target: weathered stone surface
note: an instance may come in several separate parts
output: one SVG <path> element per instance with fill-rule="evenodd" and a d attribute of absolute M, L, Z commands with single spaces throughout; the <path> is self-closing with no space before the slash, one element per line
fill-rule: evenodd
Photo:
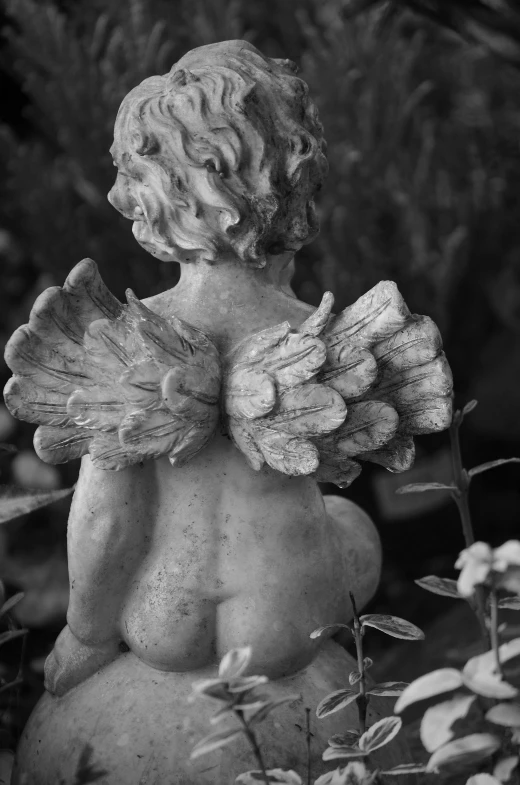
<path fill-rule="evenodd" d="M 191 685 L 195 678 L 215 676 L 214 668 L 184 673 L 157 671 L 148 667 L 131 653 L 128 653 L 59 699 L 46 694 L 32 716 L 22 738 L 12 784 L 20 785 L 55 785 L 60 782 L 73 783 L 81 754 L 87 749 L 89 763 L 96 771 L 105 773 L 97 781 L 101 783 L 152 783 L 174 785 L 232 785 L 237 774 L 257 767 L 249 746 L 244 739 L 238 739 L 229 747 L 194 761 L 189 760 L 190 751 L 197 742 L 215 729 L 208 721 L 219 705 L 200 696 L 192 697 Z M 346 675 L 356 665 L 340 646 L 329 641 L 312 664 L 293 676 L 281 679 L 264 690 L 279 697 L 294 693 L 301 694 L 301 700 L 279 708 L 257 729 L 260 745 L 269 768 L 281 767 L 298 771 L 305 781 L 307 754 L 305 732 L 305 706 L 314 707 L 329 692 L 345 686 Z M 357 709 L 351 706 L 320 721 L 311 715 L 312 743 L 312 773 L 317 776 L 335 767 L 320 760 L 328 738 L 357 725 Z M 406 754 L 404 745 L 398 742 L 373 754 L 374 764 L 391 767 L 401 761 Z M 374 722 L 389 711 L 392 700 L 380 698 L 369 712 L 369 722 Z"/>
<path fill-rule="evenodd" d="M 70 600 L 66 626 L 46 664 L 46 694 L 26 728 L 16 763 L 15 785 L 72 783 L 80 754 L 88 744 L 104 785 L 158 783 L 226 783 L 253 763 L 244 745 L 195 766 L 188 761 L 189 747 L 208 731 L 209 707 L 189 702 L 190 683 L 214 672 L 216 662 L 230 649 L 250 645 L 254 653 L 248 672 L 269 675 L 275 692 L 302 691 L 302 702 L 274 713 L 260 733 L 270 765 L 303 769 L 302 707 L 315 707 L 328 691 L 345 686 L 353 663 L 331 639 L 309 639 L 316 626 L 351 621 L 350 591 L 362 607 L 375 591 L 380 569 L 380 545 L 371 519 L 345 498 L 320 496 L 317 479 L 347 486 L 361 471 L 359 460 L 373 460 L 399 472 L 413 463 L 413 435 L 447 427 L 451 416 L 451 378 L 435 324 L 411 314 L 393 282 L 382 282 L 336 317 L 332 314 L 333 296 L 327 292 L 318 310 L 298 301 L 290 288 L 294 253 L 318 232 L 314 199 L 326 173 L 322 128 L 307 90 L 289 61 L 267 60 L 249 43 L 234 41 L 203 47 L 187 54 L 166 76 L 147 79 L 126 97 L 118 115 L 112 152 L 119 173 L 109 201 L 132 222 L 135 239 L 161 261 L 183 264 L 177 287 L 141 303 L 130 291 L 122 305 L 105 288 L 94 263 L 87 259 L 74 269 L 63 287 L 46 291 L 36 303 L 28 325 L 19 329 L 8 344 L 6 358 L 15 375 L 6 391 L 6 402 L 16 416 L 39 424 L 35 444 L 41 458 L 57 463 L 84 456 L 68 524 Z M 323 770 L 320 758 L 327 736 L 356 722 L 347 711 L 318 725 L 314 744 L 315 774 Z"/>

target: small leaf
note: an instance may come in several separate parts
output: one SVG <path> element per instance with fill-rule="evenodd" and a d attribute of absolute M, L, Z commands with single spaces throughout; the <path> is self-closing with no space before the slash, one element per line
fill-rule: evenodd
<path fill-rule="evenodd" d="M 396 703 L 394 710 L 397 714 L 414 703 L 431 698 L 437 695 L 441 695 L 447 692 L 455 690 L 463 686 L 462 674 L 457 670 L 450 668 L 446 668 L 431 672 L 422 676 L 410 684 L 405 690 Z"/>
<path fill-rule="evenodd" d="M 510 778 L 513 771 L 519 763 L 519 757 L 516 755 L 503 758 L 496 763 L 492 774 L 501 782 L 507 782 Z"/>
<path fill-rule="evenodd" d="M 287 785 L 302 785 L 302 781 L 299 775 L 292 770 L 272 769 L 267 771 L 268 779 L 268 783 L 284 783 Z M 263 773 L 258 770 L 244 772 L 238 776 L 235 781 L 236 785 L 256 785 L 259 783 L 265 783 L 265 779 Z"/>
<path fill-rule="evenodd" d="M 478 405 L 478 401 L 474 399 L 472 399 L 464 406 L 461 413 L 462 417 L 463 417 L 470 413 Z"/>
<path fill-rule="evenodd" d="M 395 491 L 398 494 L 419 493 L 429 491 L 456 491 L 458 487 L 450 485 L 434 482 L 428 483 L 413 483 L 402 486 Z"/>
<path fill-rule="evenodd" d="M 496 668 L 495 654 L 492 650 L 468 660 L 461 674 L 465 685 L 475 693 L 489 698 L 506 699 L 515 697 L 518 693 L 518 689 L 503 680 Z M 503 666 L 510 660 L 520 655 L 520 637 L 499 646 L 499 657 Z"/>
<path fill-rule="evenodd" d="M 420 734 L 421 740 L 426 750 L 431 753 L 448 742 L 453 738 L 454 734 L 451 729 L 454 722 L 459 719 L 466 716 L 472 704 L 477 698 L 473 695 L 467 695 L 457 694 L 452 698 L 429 708 L 425 713 L 421 721 Z"/>
<path fill-rule="evenodd" d="M 206 737 L 199 742 L 192 750 L 190 757 L 192 760 L 228 745 L 232 741 L 242 734 L 242 728 L 229 728 Z"/>
<path fill-rule="evenodd" d="M 369 626 L 377 629 L 395 638 L 410 640 L 420 640 L 424 639 L 424 633 L 417 627 L 411 623 L 401 618 L 389 615 L 375 614 L 360 616 L 360 621 L 363 627 Z"/>
<path fill-rule="evenodd" d="M 348 630 L 352 633 L 350 626 L 341 623 L 331 624 L 320 627 L 316 629 L 308 636 L 312 639 L 317 639 L 322 635 L 324 631 L 329 630 L 336 630 L 339 628 L 343 628 Z"/>
<path fill-rule="evenodd" d="M 487 720 L 494 723 L 502 726 L 520 728 L 520 705 L 516 703 L 501 703 L 494 706 L 485 714 Z"/>
<path fill-rule="evenodd" d="M 359 741 L 359 745 L 360 749 L 368 754 L 377 749 L 389 743 L 399 732 L 402 726 L 402 721 L 401 717 L 391 716 L 383 718 L 370 727 L 361 737 Z"/>
<path fill-rule="evenodd" d="M 229 701 L 231 698 L 227 688 L 227 682 L 223 679 L 214 678 L 212 679 L 206 679 L 195 682 L 192 685 L 192 690 L 196 693 L 206 695 L 209 697 L 219 700 Z"/>
<path fill-rule="evenodd" d="M 384 682 L 375 685 L 368 690 L 366 694 L 381 696 L 400 696 L 409 685 L 404 682 Z"/>
<path fill-rule="evenodd" d="M 349 673 L 349 683 L 352 687 L 354 685 L 361 680 L 361 675 L 359 671 L 356 670 Z"/>
<path fill-rule="evenodd" d="M 260 706 L 249 714 L 248 715 L 248 721 L 251 723 L 258 723 L 263 721 L 267 717 L 270 712 L 283 705 L 299 700 L 302 697 L 298 694 L 292 694 L 277 699 L 273 699 L 265 702 L 263 706 Z"/>
<path fill-rule="evenodd" d="M 241 676 L 246 669 L 252 657 L 252 648 L 248 646 L 246 647 L 233 649 L 225 654 L 220 663 L 218 671 L 219 678 L 229 680 Z"/>
<path fill-rule="evenodd" d="M 389 770 L 386 770 L 379 772 L 383 775 L 397 776 L 409 774 L 422 773 L 426 772 L 426 767 L 419 764 L 410 763 L 408 764 L 401 764 L 396 766 Z"/>
<path fill-rule="evenodd" d="M 25 635 L 28 633 L 28 629 L 22 628 L 24 629 L 12 630 L 6 631 L 0 634 L 0 646 L 14 639 Z"/>
<path fill-rule="evenodd" d="M 490 757 L 501 747 L 500 741 L 497 737 L 487 733 L 476 733 L 452 741 L 436 750 L 430 758 L 427 764 L 427 770 L 432 771 L 453 766 L 467 766 L 474 765 Z"/>
<path fill-rule="evenodd" d="M 65 498 L 73 492 L 74 488 L 65 489 L 46 492 L 38 490 L 29 490 L 21 488 L 15 488 L 8 486 L 0 486 L 0 523 L 4 523 Z"/>
<path fill-rule="evenodd" d="M 336 734 L 330 738 L 327 742 L 329 746 L 334 747 L 351 747 L 357 745 L 361 734 L 358 730 L 351 729 L 342 734 Z"/>
<path fill-rule="evenodd" d="M 226 704 L 213 715 L 210 718 L 210 724 L 215 725 L 219 724 L 222 720 L 226 719 L 232 716 L 235 717 L 233 704 Z"/>
<path fill-rule="evenodd" d="M 493 776 L 487 773 L 480 773 L 472 776 L 467 780 L 466 785 L 501 785 L 500 781 Z"/>
<path fill-rule="evenodd" d="M 13 596 L 4 603 L 0 609 L 0 617 L 9 612 L 16 604 L 22 600 L 24 596 L 24 592 L 19 592 Z"/>
<path fill-rule="evenodd" d="M 320 719 L 344 708 L 354 701 L 358 698 L 358 693 L 348 689 L 341 689 L 326 696 L 319 704 L 316 710 L 316 716 Z"/>
<path fill-rule="evenodd" d="M 435 594 L 452 598 L 462 599 L 457 589 L 457 581 L 432 575 L 419 579 L 415 580 L 415 583 L 422 588 Z"/>
<path fill-rule="evenodd" d="M 365 670 L 367 670 L 372 667 L 373 663 L 373 660 L 369 657 L 365 657 L 363 661 L 364 666 Z"/>
<path fill-rule="evenodd" d="M 346 764 L 345 768 L 338 768 L 321 776 L 315 781 L 314 785 L 372 785 L 377 779 L 378 771 L 371 772 L 362 761 L 356 760 L 352 760 Z"/>
<path fill-rule="evenodd" d="M 506 597 L 499 600 L 498 607 L 501 609 L 520 610 L 520 597 L 512 596 L 510 597 Z"/>
<path fill-rule="evenodd" d="M 516 457 L 505 459 L 499 459 L 491 461 L 484 463 L 472 468 L 468 472 L 469 477 L 472 478 L 479 474 L 501 466 L 506 464 L 513 463 L 520 463 L 520 458 Z"/>
<path fill-rule="evenodd" d="M 325 750 L 321 758 L 325 761 L 347 758 L 357 758 L 364 757 L 369 753 L 362 751 L 358 748 L 345 746 L 346 747 L 330 747 Z"/>
<path fill-rule="evenodd" d="M 266 684 L 269 680 L 267 676 L 261 675 L 256 676 L 244 677 L 238 677 L 229 682 L 228 687 L 230 693 L 236 694 L 249 692 L 259 686 Z"/>

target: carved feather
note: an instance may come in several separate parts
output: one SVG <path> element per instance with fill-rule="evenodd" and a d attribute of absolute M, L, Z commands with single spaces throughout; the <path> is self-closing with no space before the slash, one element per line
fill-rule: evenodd
<path fill-rule="evenodd" d="M 327 360 L 318 376 L 318 381 L 332 386 L 341 393 L 348 407 L 348 414 L 344 424 L 337 431 L 316 441 L 320 451 L 320 460 L 330 467 L 336 461 L 339 466 L 346 455 L 378 463 L 391 471 L 404 471 L 412 466 L 414 458 L 413 435 L 442 430 L 450 425 L 452 414 L 452 378 L 449 366 L 442 350 L 442 341 L 438 329 L 430 318 L 411 314 L 394 283 L 383 281 L 332 320 L 321 336 L 327 347 Z M 344 485 L 356 477 L 355 469 L 347 466 L 347 472 L 340 471 L 338 475 Z M 332 477 L 334 472 L 329 468 L 327 476 Z"/>
<path fill-rule="evenodd" d="M 149 310 L 129 291 L 127 306 L 120 304 L 104 286 L 94 262 L 85 259 L 71 272 L 63 288 L 55 287 L 42 294 L 35 304 L 28 324 L 16 331 L 6 348 L 6 361 L 15 374 L 5 389 L 6 405 L 16 417 L 41 424 L 35 435 L 35 448 L 41 458 L 52 463 L 62 463 L 90 452 L 93 462 L 103 469 L 117 469 L 165 454 L 176 464 L 189 459 L 211 439 L 218 420 L 218 402 L 220 387 L 220 364 L 216 347 L 206 335 L 173 317 L 166 320 Z"/>
<path fill-rule="evenodd" d="M 394 282 L 383 281 L 338 315 L 330 316 L 334 298 L 327 292 L 318 308 L 296 331 L 283 323 L 249 337 L 240 343 L 228 357 L 224 396 L 230 434 L 253 468 L 260 469 L 265 463 L 282 473 L 298 475 L 314 473 L 318 480 L 347 487 L 361 472 L 359 460 L 377 462 L 391 471 L 403 471 L 412 465 L 414 458 L 413 435 L 447 428 L 451 420 L 452 375 L 443 353 L 440 333 L 429 318 L 411 315 Z"/>

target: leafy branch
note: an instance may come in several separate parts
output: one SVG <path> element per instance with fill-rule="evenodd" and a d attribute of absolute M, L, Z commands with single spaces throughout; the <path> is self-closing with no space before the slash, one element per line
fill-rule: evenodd
<path fill-rule="evenodd" d="M 477 400 L 471 400 L 462 409 L 455 412 L 449 431 L 450 438 L 453 481 L 450 485 L 435 482 L 429 483 L 415 483 L 402 486 L 395 492 L 400 494 L 445 491 L 449 492 L 458 509 L 466 550 L 476 543 L 469 502 L 469 490 L 473 478 L 478 475 L 507 464 L 520 463 L 520 458 L 514 457 L 489 461 L 467 470 L 462 463 L 460 436 L 460 429 L 465 417 L 472 412 L 477 405 Z M 475 612 L 480 626 L 482 637 L 486 646 L 491 645 L 484 592 L 482 586 L 477 586 L 476 591 L 466 598 Z M 428 591 L 444 596 L 462 598 L 454 581 L 436 576 L 427 576 L 415 582 Z"/>
<path fill-rule="evenodd" d="M 244 785 L 260 781 L 267 783 L 291 782 L 291 779 L 279 779 L 289 773 L 278 769 L 268 771 L 255 733 L 255 726 L 265 719 L 271 711 L 282 705 L 298 700 L 300 695 L 292 694 L 278 698 L 273 698 L 257 692 L 258 688 L 269 683 L 268 677 L 261 675 L 243 676 L 251 661 L 252 653 L 251 647 L 230 650 L 223 658 L 219 666 L 218 677 L 197 682 L 193 686 L 195 693 L 217 700 L 221 703 L 221 708 L 211 719 L 212 724 L 219 724 L 231 717 L 239 722 L 206 737 L 196 744 L 191 753 L 191 758 L 194 759 L 226 746 L 241 735 L 245 736 L 252 750 L 260 771 L 251 771 L 240 775 L 235 782 Z"/>

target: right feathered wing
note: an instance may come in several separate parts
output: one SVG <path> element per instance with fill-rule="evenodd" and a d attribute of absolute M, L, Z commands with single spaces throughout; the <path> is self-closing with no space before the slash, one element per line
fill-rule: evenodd
<path fill-rule="evenodd" d="M 116 469 L 167 454 L 174 465 L 186 461 L 205 445 L 213 434 L 218 420 L 218 403 L 221 373 L 217 349 L 206 335 L 174 317 L 164 319 L 148 309 L 131 292 L 127 293 L 128 305 L 121 304 L 104 285 L 94 262 L 88 259 L 79 263 L 69 275 L 64 286 L 48 289 L 38 298 L 31 312 L 29 323 L 16 331 L 6 346 L 6 361 L 14 374 L 4 392 L 7 407 L 15 417 L 41 425 L 35 433 L 35 448 L 41 458 L 50 463 L 62 463 L 90 452 L 94 464 L 104 469 Z"/>
<path fill-rule="evenodd" d="M 452 374 L 442 348 L 442 341 L 438 328 L 429 317 L 411 314 L 395 283 L 383 280 L 330 321 L 320 336 L 326 345 L 327 359 L 317 378 L 340 392 L 348 408 L 348 415 L 340 428 L 316 442 L 321 454 L 317 478 L 346 488 L 361 471 L 359 460 L 375 462 L 393 472 L 403 472 L 413 465 L 415 455 L 414 436 L 443 430 L 450 426 L 452 415 Z"/>
<path fill-rule="evenodd" d="M 439 331 L 429 317 L 411 315 L 394 282 L 383 281 L 338 315 L 332 317 L 333 296 L 326 293 L 318 310 L 296 330 L 283 323 L 246 338 L 228 355 L 224 381 L 224 397 L 230 435 L 254 469 L 260 469 L 264 463 L 279 471 L 291 475 L 315 474 L 318 480 L 346 488 L 361 472 L 360 459 L 376 462 L 395 472 L 404 471 L 412 465 L 414 458 L 413 435 L 442 430 L 450 425 L 452 382 L 450 369 L 443 352 Z"/>

